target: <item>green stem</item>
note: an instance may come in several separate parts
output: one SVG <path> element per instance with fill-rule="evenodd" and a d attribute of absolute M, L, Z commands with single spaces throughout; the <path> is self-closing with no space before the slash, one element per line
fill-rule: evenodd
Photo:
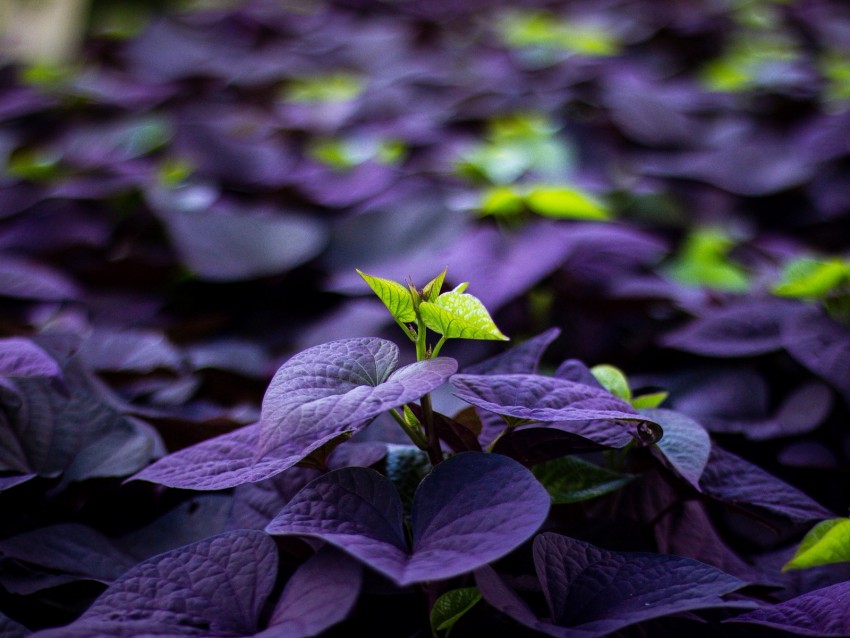
<path fill-rule="evenodd" d="M 429 449 L 429 444 L 420 431 L 408 425 L 408 424 L 402 415 L 395 409 L 391 409 L 389 412 L 392 416 L 402 428 L 408 436 L 419 449 L 426 451 Z"/>
<path fill-rule="evenodd" d="M 433 349 L 431 355 L 432 358 L 438 356 L 439 352 L 443 345 L 447 341 L 447 337 L 444 335 L 442 335 L 435 347 Z"/>

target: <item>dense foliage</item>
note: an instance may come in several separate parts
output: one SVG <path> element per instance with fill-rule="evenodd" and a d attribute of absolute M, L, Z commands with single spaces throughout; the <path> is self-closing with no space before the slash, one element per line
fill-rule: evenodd
<path fill-rule="evenodd" d="M 41 636 L 438 636 L 850 636 L 850 429 L 850 61 L 850 8 L 838 0 L 319 1 L 251 0 L 146 13 L 109 10 L 118 3 L 97 3 L 81 57 L 66 66 L 6 62 L 0 69 L 0 409 L 0 637 Z"/>

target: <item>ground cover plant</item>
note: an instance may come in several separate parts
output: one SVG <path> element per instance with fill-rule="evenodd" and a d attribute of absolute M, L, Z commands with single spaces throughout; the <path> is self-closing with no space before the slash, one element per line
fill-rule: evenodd
<path fill-rule="evenodd" d="M 849 636 L 850 282 L 848 163 L 850 12 L 842 2 L 823 0 L 426 2 L 252 0 L 216 3 L 95 3 L 81 55 L 65 64 L 4 61 L 0 72 L 0 636 L 479 636 Z"/>

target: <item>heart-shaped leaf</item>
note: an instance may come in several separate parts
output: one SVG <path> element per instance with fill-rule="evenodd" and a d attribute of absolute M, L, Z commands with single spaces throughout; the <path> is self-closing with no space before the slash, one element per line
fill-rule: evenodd
<path fill-rule="evenodd" d="M 294 356 L 280 367 L 269 385 L 262 402 L 259 455 L 265 455 L 278 448 L 303 451 L 302 458 L 319 446 L 318 442 L 352 430 L 354 425 L 371 419 L 383 412 L 420 398 L 446 381 L 456 370 L 457 364 L 454 359 L 442 357 L 415 362 L 393 372 L 398 358 L 398 348 L 393 342 L 377 338 L 355 338 L 335 341 L 312 347 Z"/>
<path fill-rule="evenodd" d="M 686 611 L 728 606 L 723 596 L 743 587 L 746 583 L 705 564 L 678 556 L 636 552 L 614 552 L 565 536 L 548 532 L 540 535 L 534 540 L 534 557 L 538 575 L 554 624 L 581 630 L 593 636 L 600 636 L 641 621 Z"/>
<path fill-rule="evenodd" d="M 805 536 L 798 547 L 793 557 L 783 566 L 783 570 L 804 568 L 841 562 L 850 562 L 850 518 L 835 518 L 822 521 L 814 526 Z"/>
<path fill-rule="evenodd" d="M 266 529 L 270 533 L 314 536 L 338 546 L 401 585 L 447 578 L 467 572 L 505 555 L 527 539 L 542 523 L 549 511 L 549 496 L 529 471 L 511 459 L 500 455 L 466 452 L 450 458 L 436 466 L 417 488 L 411 510 L 412 547 L 408 547 L 404 532 L 402 501 L 389 479 L 371 469 L 347 468 L 329 473 L 310 483 L 290 501 Z"/>
<path fill-rule="evenodd" d="M 40 638 L 124 637 L 129 635 L 206 636 L 253 636 L 257 631 L 262 609 L 274 585 L 277 573 L 277 549 L 272 539 L 262 532 L 253 530 L 239 530 L 218 535 L 146 560 L 132 568 L 108 588 L 79 619 L 67 626 L 39 632 Z"/>
<path fill-rule="evenodd" d="M 411 291 L 406 287 L 394 281 L 369 275 L 357 269 L 357 273 L 362 277 L 387 308 L 395 319 L 402 323 L 411 323 L 416 321 L 416 313 L 414 307 L 414 302 Z"/>
<path fill-rule="evenodd" d="M 440 294 L 434 302 L 422 302 L 419 307 L 422 320 L 428 328 L 447 338 L 460 338 L 482 340 L 509 340 L 506 336 L 497 328 L 484 305 L 478 298 L 466 293 L 452 291 Z"/>
<path fill-rule="evenodd" d="M 659 423 L 663 429 L 664 435 L 656 444 L 655 448 L 677 473 L 699 490 L 699 480 L 708 461 L 711 449 L 711 441 L 708 433 L 699 423 L 676 411 L 664 409 L 645 409 L 640 412 L 653 421 Z"/>

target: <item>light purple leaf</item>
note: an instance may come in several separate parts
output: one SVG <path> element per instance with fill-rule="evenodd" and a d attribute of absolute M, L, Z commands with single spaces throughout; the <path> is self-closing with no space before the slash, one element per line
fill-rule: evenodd
<path fill-rule="evenodd" d="M 663 427 L 664 435 L 656 444 L 655 450 L 669 463 L 678 474 L 699 490 L 699 481 L 709 457 L 712 446 L 708 432 L 699 423 L 676 411 L 664 409 L 644 409 L 639 412 Z"/>
<path fill-rule="evenodd" d="M 163 333 L 153 330 L 129 329 L 114 329 L 98 328 L 81 344 L 80 355 L 87 366 L 92 370 L 140 373 L 147 373 L 159 369 L 177 371 L 181 368 L 182 358 L 181 353 L 166 337 Z"/>
<path fill-rule="evenodd" d="M 684 557 L 641 552 L 615 552 L 548 531 L 536 537 L 534 543 L 534 558 L 538 575 L 554 624 L 580 630 L 584 636 L 602 636 L 624 627 L 650 619 L 689 611 L 730 606 L 723 596 L 742 588 L 747 583 L 705 564 Z"/>
<path fill-rule="evenodd" d="M 745 300 L 708 312 L 665 336 L 662 345 L 697 354 L 714 357 L 744 357 L 762 355 L 783 348 L 783 324 L 803 308 L 799 303 L 778 299 L 764 300 Z"/>
<path fill-rule="evenodd" d="M 253 636 L 257 631 L 262 608 L 274 584 L 277 573 L 277 551 L 273 540 L 261 531 L 239 530 L 218 535 L 154 557 L 136 565 L 108 588 L 79 619 L 67 626 L 36 633 L 39 638 L 127 637 L 136 635 L 203 636 Z"/>
<path fill-rule="evenodd" d="M 407 547 L 403 529 L 401 500 L 391 482 L 376 472 L 361 467 L 334 471 L 316 480 L 295 496 L 266 530 L 273 534 L 298 534 L 318 537 L 338 546 L 401 585 L 447 578 L 464 573 L 504 556 L 531 536 L 546 518 L 550 503 L 548 494 L 527 469 L 505 456 L 467 451 L 451 457 L 434 468 L 417 489 L 411 509 L 412 548 Z"/>
<path fill-rule="evenodd" d="M 559 328 L 552 328 L 536 336 L 526 340 L 510 348 L 504 352 L 489 358 L 483 361 L 464 368 L 462 373 L 480 375 L 487 374 L 536 373 L 541 357 L 548 346 L 558 337 L 561 332 Z"/>
<path fill-rule="evenodd" d="M 774 628 L 796 635 L 839 638 L 850 635 L 850 605 L 846 604 L 850 596 L 850 580 L 821 588 L 773 605 L 764 607 L 727 620 L 726 622 L 755 624 Z"/>
<path fill-rule="evenodd" d="M 788 353 L 804 366 L 834 386 L 846 400 L 850 402 L 850 331 L 825 315 L 811 312 L 799 315 L 785 324 L 782 335 L 782 342 Z"/>
<path fill-rule="evenodd" d="M 613 396 L 605 390 L 558 378 L 531 374 L 513 374 L 479 375 L 455 374 L 450 381 L 456 390 L 455 395 L 478 408 L 519 419 L 548 422 L 565 421 L 579 421 L 601 419 L 642 421 L 649 420 L 640 415 L 627 403 Z"/>
<path fill-rule="evenodd" d="M 714 445 L 699 483 L 703 493 L 722 502 L 739 507 L 754 513 L 799 524 L 809 523 L 833 517 L 833 513 L 796 488 L 732 453 Z"/>
<path fill-rule="evenodd" d="M 316 441 L 351 430 L 352 424 L 369 420 L 390 409 L 418 399 L 444 383 L 457 369 L 457 362 L 453 359 L 442 357 L 415 362 L 393 372 L 398 358 L 398 348 L 393 342 L 377 338 L 355 338 L 335 341 L 315 346 L 295 355 L 279 368 L 263 398 L 261 416 L 260 451 L 264 453 L 279 447 L 302 452 L 302 458 L 318 447 Z"/>
<path fill-rule="evenodd" d="M 290 578 L 273 612 L 266 630 L 257 634 L 257 638 L 307 638 L 321 634 L 324 630 L 345 619 L 351 611 L 358 598 L 362 583 L 362 564 L 330 545 L 325 545 L 312 557 L 302 564 Z"/>
<path fill-rule="evenodd" d="M 59 364 L 43 350 L 38 346 L 28 339 L 19 337 L 0 338 L 0 375 L 4 376 L 37 377 L 56 377 L 61 375 L 61 370 Z"/>

